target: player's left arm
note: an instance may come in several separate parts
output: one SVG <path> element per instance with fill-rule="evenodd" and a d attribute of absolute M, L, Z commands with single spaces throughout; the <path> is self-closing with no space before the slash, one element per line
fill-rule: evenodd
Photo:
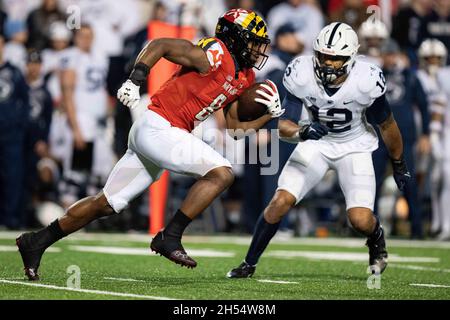
<path fill-rule="evenodd" d="M 226 121 L 227 131 L 233 138 L 237 140 L 242 138 L 253 133 L 257 130 L 264 126 L 267 122 L 271 120 L 272 118 L 271 114 L 266 114 L 252 121 L 240 122 L 238 115 L 238 102 L 237 100 L 227 105 L 223 110 L 224 115 Z"/>
<path fill-rule="evenodd" d="M 399 189 L 403 190 L 408 181 L 411 177 L 403 156 L 403 142 L 401 133 L 391 111 L 389 104 L 384 94 L 377 98 L 367 111 L 367 116 L 379 126 L 381 136 L 388 150 L 394 173 L 393 172 L 394 178 Z"/>

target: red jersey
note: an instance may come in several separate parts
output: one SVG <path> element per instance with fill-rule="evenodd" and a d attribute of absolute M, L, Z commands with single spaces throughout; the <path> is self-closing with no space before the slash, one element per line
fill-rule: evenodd
<path fill-rule="evenodd" d="M 255 75 L 253 69 L 245 69 L 236 73 L 235 62 L 225 45 L 218 38 L 206 38 L 199 41 L 198 45 L 205 51 L 211 66 L 207 74 L 201 74 L 196 70 L 180 67 L 174 74 L 151 98 L 151 103 L 148 108 L 157 113 L 169 121 L 171 125 L 186 130 L 190 132 L 194 129 L 196 121 L 203 121 L 214 112 L 224 107 L 235 100 L 247 88 L 255 82 Z"/>

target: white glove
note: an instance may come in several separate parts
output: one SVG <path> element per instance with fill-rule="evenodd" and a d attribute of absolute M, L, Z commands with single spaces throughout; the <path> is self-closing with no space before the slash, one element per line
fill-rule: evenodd
<path fill-rule="evenodd" d="M 139 89 L 140 87 L 136 85 L 130 80 L 128 79 L 127 81 L 123 83 L 121 87 L 118 91 L 117 93 L 117 97 L 121 103 L 130 108 L 133 109 L 138 105 L 140 98 Z"/>
<path fill-rule="evenodd" d="M 267 92 L 260 90 L 256 90 L 256 93 L 260 95 L 260 96 L 264 98 L 255 98 L 254 100 L 259 103 L 264 104 L 267 108 L 268 112 L 271 114 L 272 118 L 276 118 L 281 116 L 286 110 L 281 108 L 281 103 L 278 91 L 276 85 L 272 81 L 268 79 L 264 81 L 268 84 L 261 84 L 260 86 L 264 88 Z"/>

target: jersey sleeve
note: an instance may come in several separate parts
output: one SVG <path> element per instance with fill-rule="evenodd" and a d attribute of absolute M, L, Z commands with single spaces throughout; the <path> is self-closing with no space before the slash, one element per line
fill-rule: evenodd
<path fill-rule="evenodd" d="M 300 57 L 293 59 L 286 68 L 284 73 L 283 80 L 283 84 L 287 91 L 288 92 L 293 95 L 296 96 L 296 92 L 298 92 L 298 87 L 302 85 L 302 79 L 301 75 L 299 71 L 299 66 L 301 63 L 301 57 Z"/>
<path fill-rule="evenodd" d="M 363 68 L 358 80 L 358 88 L 360 92 L 366 101 L 358 101 L 363 104 L 367 104 L 371 105 L 375 100 L 385 94 L 386 90 L 386 81 L 383 73 L 381 69 L 375 65 L 371 64 L 367 64 L 366 68 Z"/>
<path fill-rule="evenodd" d="M 217 70 L 222 63 L 223 62 L 224 54 L 224 50 L 219 42 L 213 38 L 203 38 L 198 42 L 197 46 L 198 46 L 203 49 L 206 54 L 207 57 L 211 67 L 211 71 L 213 71 Z"/>

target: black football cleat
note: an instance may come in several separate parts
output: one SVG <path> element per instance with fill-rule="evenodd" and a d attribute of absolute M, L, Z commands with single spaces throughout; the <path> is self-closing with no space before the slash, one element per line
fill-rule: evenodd
<path fill-rule="evenodd" d="M 46 248 L 38 247 L 33 246 L 34 241 L 32 240 L 34 232 L 25 233 L 16 238 L 16 244 L 18 248 L 21 255 L 24 267 L 25 274 L 30 281 L 37 281 L 41 278 L 39 278 L 38 270 L 42 256 Z"/>
<path fill-rule="evenodd" d="M 381 227 L 381 233 L 377 239 L 368 239 L 366 243 L 369 249 L 369 266 L 371 270 L 372 274 L 381 274 L 386 269 L 388 262 L 388 255 L 385 242 L 384 235 L 384 231 Z"/>
<path fill-rule="evenodd" d="M 227 278 L 251 278 L 254 273 L 256 269 L 256 266 L 253 266 L 249 264 L 244 261 L 238 267 L 231 270 L 226 274 Z"/>
<path fill-rule="evenodd" d="M 182 266 L 186 266 L 188 268 L 194 268 L 197 266 L 197 262 L 188 256 L 181 243 L 180 239 L 172 237 L 166 237 L 161 230 L 155 236 L 152 241 L 150 245 L 151 250 Z"/>

